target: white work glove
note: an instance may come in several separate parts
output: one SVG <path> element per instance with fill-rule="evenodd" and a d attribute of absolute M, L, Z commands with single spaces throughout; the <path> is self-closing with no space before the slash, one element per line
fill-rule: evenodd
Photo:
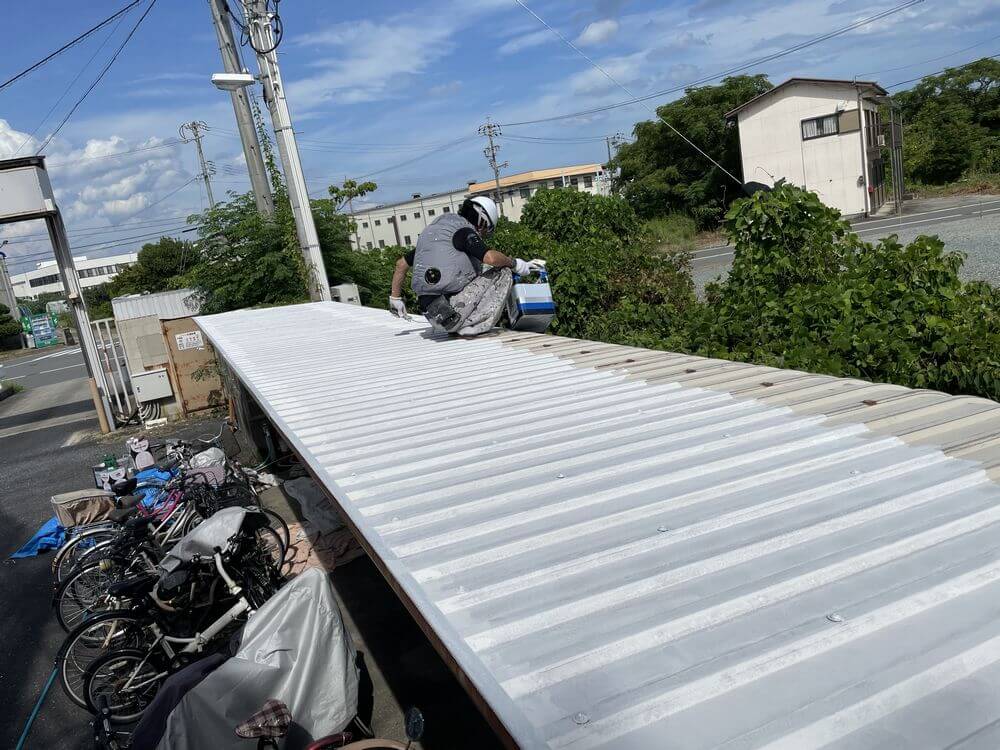
<path fill-rule="evenodd" d="M 402 319 L 407 320 L 411 319 L 407 312 L 406 306 L 402 298 L 394 297 L 390 296 L 389 298 L 390 312 L 395 316 Z"/>
<path fill-rule="evenodd" d="M 545 270 L 546 262 L 540 259 L 534 259 L 527 261 L 515 257 L 514 264 L 513 273 L 519 276 L 527 276 L 533 273 Z"/>

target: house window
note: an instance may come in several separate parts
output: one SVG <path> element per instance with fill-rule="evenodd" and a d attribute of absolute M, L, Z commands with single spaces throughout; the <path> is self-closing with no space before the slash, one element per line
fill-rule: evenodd
<path fill-rule="evenodd" d="M 802 140 L 807 140 L 837 134 L 839 131 L 839 117 L 835 114 L 801 121 Z"/>
<path fill-rule="evenodd" d="M 388 224 L 394 224 L 395 222 L 395 218 L 394 216 L 392 217 L 388 217 L 386 220 Z"/>
<path fill-rule="evenodd" d="M 519 194 L 522 199 L 528 199 L 531 194 L 531 189 L 526 187 L 519 189 Z"/>
<path fill-rule="evenodd" d="M 435 214 L 435 209 L 430 209 L 427 211 L 428 215 L 429 216 L 434 216 Z"/>
<path fill-rule="evenodd" d="M 369 241 L 369 242 L 365 243 L 367 244 L 367 249 L 369 249 L 369 250 L 373 248 L 373 243 Z"/>
<path fill-rule="evenodd" d="M 400 216 L 400 221 L 404 222 L 407 221 L 407 216 L 404 214 Z"/>
<path fill-rule="evenodd" d="M 421 216 L 420 212 L 414 212 L 413 217 L 415 219 L 421 218 L 419 217 Z"/>
<path fill-rule="evenodd" d="M 450 213 L 451 210 L 449 206 L 444 206 L 442 209 L 443 213 Z"/>
<path fill-rule="evenodd" d="M 385 241 L 383 240 L 379 240 L 379 247 L 381 248 L 385 248 Z"/>
<path fill-rule="evenodd" d="M 570 185 L 571 189 L 575 190 L 579 190 L 579 179 L 576 177 L 571 177 L 570 181 Z"/>
<path fill-rule="evenodd" d="M 361 223 L 363 228 L 368 228 L 369 226 L 368 222 L 367 221 L 365 221 Z"/>
<path fill-rule="evenodd" d="M 584 187 L 590 189 L 588 188 L 593 188 L 593 176 L 584 176 Z"/>
<path fill-rule="evenodd" d="M 412 243 L 411 242 L 411 238 L 409 235 L 405 235 L 407 236 L 404 236 L 404 244 L 409 247 Z"/>
<path fill-rule="evenodd" d="M 376 219 L 374 222 L 375 227 L 376 226 L 380 226 L 381 225 L 381 221 L 380 219 Z"/>
<path fill-rule="evenodd" d="M 552 183 L 552 188 L 556 189 L 559 188 L 563 187 L 563 185 L 562 180 L 554 180 Z"/>

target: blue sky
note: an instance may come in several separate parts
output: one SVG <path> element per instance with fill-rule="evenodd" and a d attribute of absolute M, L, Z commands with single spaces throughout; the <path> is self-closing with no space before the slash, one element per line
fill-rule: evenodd
<path fill-rule="evenodd" d="M 279 5 L 286 34 L 279 53 L 310 191 L 320 197 L 329 183 L 376 172 L 377 202 L 453 188 L 488 177 L 481 139 L 471 138 L 488 115 L 500 123 L 536 119 L 622 101 L 625 94 L 511 0 L 372 0 L 359 4 L 315 0 L 285 0 Z M 219 171 L 213 182 L 217 198 L 227 190 L 246 190 L 247 184 L 229 98 L 208 83 L 221 64 L 205 0 L 160 0 L 110 72 L 46 149 L 53 182 L 77 252 L 98 256 L 131 250 L 142 243 L 121 238 L 179 228 L 186 213 L 202 209 L 205 197 L 197 181 L 187 184 L 197 170 L 193 144 L 154 148 L 119 157 L 100 158 L 120 151 L 157 146 L 176 137 L 179 123 L 197 118 L 213 127 L 204 149 Z M 896 5 L 865 0 L 525 0 L 528 5 L 638 95 L 667 89 L 784 48 Z M 885 86 L 1000 51 L 1000 0 L 925 0 L 921 4 L 850 33 L 749 71 L 767 73 L 775 83 L 791 75 L 876 78 Z M 139 16 L 136 11 L 0 94 L 0 156 L 31 153 L 65 114 Z M 629 132 L 636 121 L 650 116 L 641 104 L 584 117 L 504 130 L 505 134 L 553 141 L 502 140 L 501 156 L 514 171 L 607 159 L 603 135 Z M 124 0 L 34 0 L 5 10 L 5 49 L 0 61 L 0 81 L 27 66 L 124 5 Z M 30 269 L 48 247 L 31 237 L 39 227 L 22 225 L 4 229 L 12 273 Z M 464 136 L 470 139 L 404 166 L 397 166 Z"/>

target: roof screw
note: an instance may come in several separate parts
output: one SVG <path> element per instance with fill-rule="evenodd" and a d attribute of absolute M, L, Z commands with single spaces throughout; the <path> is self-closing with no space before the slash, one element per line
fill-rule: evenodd
<path fill-rule="evenodd" d="M 665 532 L 669 531 L 669 528 L 665 525 L 661 525 L 657 527 L 657 531 L 662 533 Z"/>
<path fill-rule="evenodd" d="M 591 720 L 588 714 L 584 712 L 578 712 L 573 715 L 573 720 L 576 724 L 581 725 L 588 723 Z"/>
<path fill-rule="evenodd" d="M 393 522 L 397 522 L 401 519 L 397 516 L 393 516 L 392 519 Z"/>
<path fill-rule="evenodd" d="M 840 623 L 844 622 L 844 617 L 836 613 L 832 613 L 827 616 L 827 619 L 831 622 L 836 623 Z"/>
<path fill-rule="evenodd" d="M 861 473 L 860 470 L 854 469 L 856 470 L 851 470 L 851 475 L 856 476 L 860 474 Z"/>
<path fill-rule="evenodd" d="M 565 478 L 565 475 L 561 473 L 559 473 L 558 475 L 557 473 L 557 478 L 560 479 Z"/>
<path fill-rule="evenodd" d="M 356 472 L 352 472 L 351 477 L 354 478 L 358 475 L 357 474 Z"/>
<path fill-rule="evenodd" d="M 731 437 L 730 433 L 723 433 L 723 438 L 727 438 Z"/>

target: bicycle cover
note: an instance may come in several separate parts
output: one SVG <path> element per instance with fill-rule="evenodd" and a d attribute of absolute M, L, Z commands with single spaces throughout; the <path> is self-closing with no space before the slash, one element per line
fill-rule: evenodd
<path fill-rule="evenodd" d="M 270 599 L 247 623 L 236 654 L 190 690 L 170 713 L 156 750 L 246 750 L 248 742 L 236 736 L 234 729 L 268 699 L 284 701 L 293 719 L 288 736 L 280 746 L 286 750 L 305 747 L 314 739 L 342 731 L 357 712 L 359 670 L 355 648 L 347 632 L 326 572 L 313 567 L 294 579 Z"/>
<path fill-rule="evenodd" d="M 219 511 L 202 522 L 186 535 L 170 550 L 159 564 L 160 571 L 170 574 L 183 564 L 191 562 L 195 556 L 210 559 L 216 548 L 227 549 L 230 541 L 240 530 L 248 513 L 256 513 L 256 511 L 238 507 L 230 507 Z"/>

